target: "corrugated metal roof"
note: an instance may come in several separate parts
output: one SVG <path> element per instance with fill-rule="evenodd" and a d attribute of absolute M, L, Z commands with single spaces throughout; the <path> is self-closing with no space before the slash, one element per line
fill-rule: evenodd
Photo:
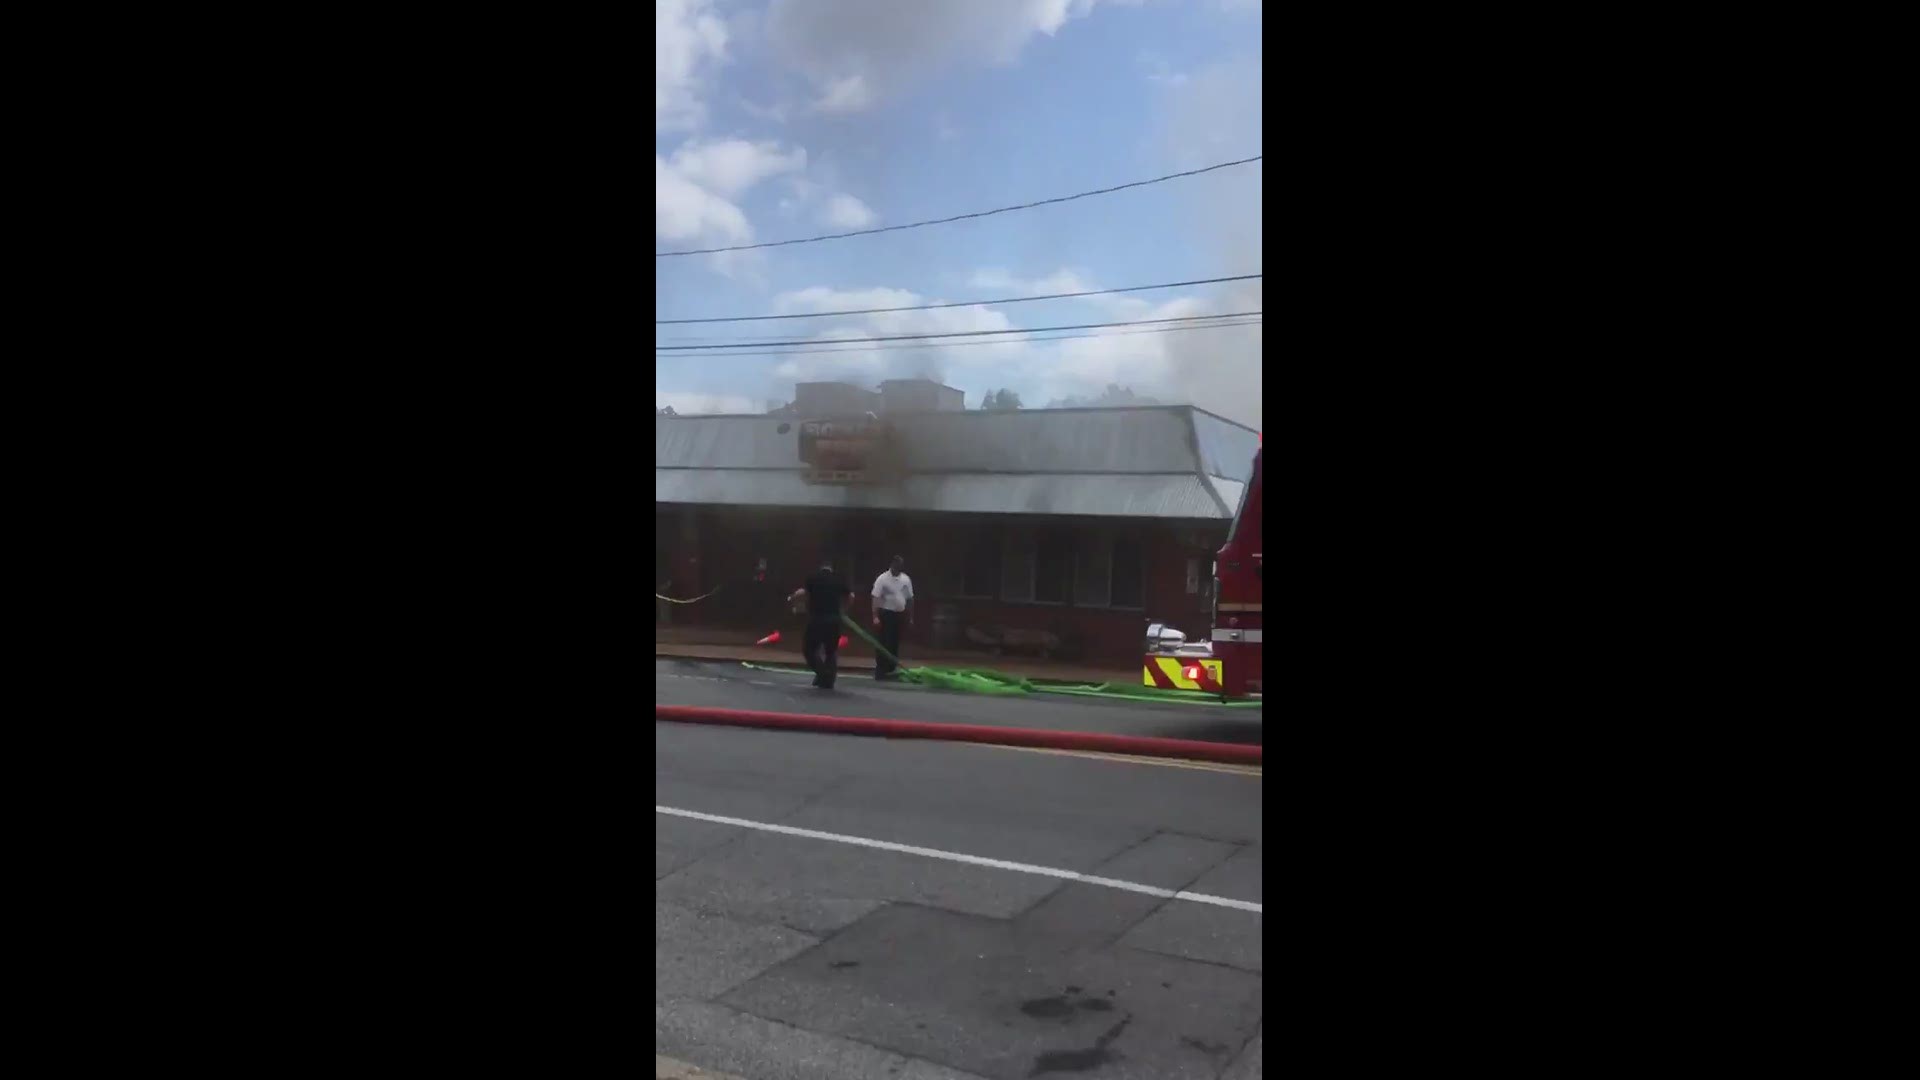
<path fill-rule="evenodd" d="M 1186 410 L 1148 408 L 1142 409 L 1056 410 L 922 414 L 899 429 L 905 468 L 910 471 L 1022 472 L 1026 471 L 1142 473 L 1198 471 Z"/>
<path fill-rule="evenodd" d="M 1240 481 L 1223 479 L 1218 477 L 1210 477 L 1209 480 L 1227 510 L 1227 519 L 1230 520 L 1237 513 L 1247 484 Z"/>
<path fill-rule="evenodd" d="M 801 472 L 751 469 L 656 469 L 656 503 L 893 509 L 962 513 L 1001 513 L 1069 516 L 1146 517 L 1218 521 L 1230 518 L 1197 474 L 1117 475 L 1092 477 L 1082 474 L 944 474 L 908 476 L 901 484 L 868 486 L 808 484 Z"/>
<path fill-rule="evenodd" d="M 1209 414 L 1196 410 L 1191 413 L 1198 451 L 1200 471 L 1216 477 L 1243 482 L 1250 480 L 1253 459 L 1260 446 L 1260 433 Z"/>
<path fill-rule="evenodd" d="M 800 467 L 798 444 L 799 421 L 790 417 L 713 416 L 709 417 L 656 417 L 656 467 L 709 468 L 770 468 L 793 469 Z M 783 434 L 778 429 L 784 425 L 788 430 Z"/>
<path fill-rule="evenodd" d="M 773 416 L 660 417 L 656 419 L 656 502 L 741 505 L 867 507 L 952 512 L 1231 519 L 1258 443 L 1258 434 L 1189 406 L 1139 408 L 923 413 L 904 418 L 893 429 L 905 477 L 900 483 L 854 487 L 806 484 L 798 457 L 798 418 Z"/>
<path fill-rule="evenodd" d="M 1216 429 L 1241 432 L 1250 447 L 1255 435 L 1185 406 L 1105 409 L 917 413 L 900 419 L 894 428 L 904 465 L 910 471 L 1025 472 L 1200 472 L 1204 447 L 1228 445 Z M 656 466 L 699 468 L 796 468 L 799 421 L 792 417 L 702 416 L 698 417 L 656 417 Z M 1253 452 L 1249 448 L 1238 472 L 1215 473 L 1245 479 Z M 1196 424 L 1203 423 L 1206 435 L 1196 438 Z"/>
<path fill-rule="evenodd" d="M 957 512 L 1191 519 L 1213 519 L 1221 517 L 1219 506 L 1197 475 L 1119 475 L 1097 476 L 1045 474 L 1000 475 L 972 475 L 914 476 L 902 484 L 908 507 Z"/>

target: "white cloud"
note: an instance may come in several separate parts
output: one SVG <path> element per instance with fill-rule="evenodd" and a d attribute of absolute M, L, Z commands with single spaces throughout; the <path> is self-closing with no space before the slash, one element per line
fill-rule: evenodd
<path fill-rule="evenodd" d="M 774 314 L 779 315 L 800 315 L 809 311 L 844 311 L 853 307 L 903 307 L 921 303 L 920 296 L 902 288 L 856 288 L 848 291 L 817 284 L 811 288 L 798 288 L 792 292 L 783 292 L 774 299 Z"/>
<path fill-rule="evenodd" d="M 1013 362 L 1026 355 L 1026 345 L 993 337 L 937 339 L 942 342 L 967 342 L 953 347 L 929 348 L 917 342 L 859 344 L 877 338 L 910 335 L 1013 329 L 1015 325 L 1005 314 L 987 307 L 972 305 L 963 307 L 876 313 L 819 320 L 797 337 L 820 341 L 845 341 L 853 344 L 829 346 L 837 351 L 798 352 L 775 368 L 775 375 L 795 379 L 920 377 L 940 379 L 948 368 L 971 368 Z M 822 312 L 910 306 L 939 302 L 907 290 L 882 287 L 854 290 L 814 287 L 776 295 L 773 309 L 778 313 Z"/>
<path fill-rule="evenodd" d="M 1147 77 L 1149 81 L 1162 86 L 1177 87 L 1186 83 L 1188 79 L 1187 74 L 1173 70 L 1162 56 L 1150 51 L 1142 51 L 1139 60 L 1140 64 L 1147 72 Z"/>
<path fill-rule="evenodd" d="M 995 269 L 976 271 L 969 280 L 973 287 L 1008 296 L 1050 296 L 1095 291 L 1103 287 L 1079 271 L 1064 268 L 1038 278 L 1023 278 Z M 1148 317 L 1155 305 L 1134 295 L 1108 294 L 1078 298 L 1082 302 L 1115 317 L 1115 321 Z"/>
<path fill-rule="evenodd" d="M 768 264 L 766 252 L 759 250 L 717 252 L 703 257 L 709 268 L 723 277 L 746 284 L 758 291 L 764 291 L 767 286 L 766 271 Z"/>
<path fill-rule="evenodd" d="M 742 109 L 750 115 L 774 124 L 786 124 L 792 111 L 791 104 L 784 102 L 777 102 L 773 105 L 763 106 L 743 98 L 737 100 Z"/>
<path fill-rule="evenodd" d="M 673 152 L 670 163 L 676 174 L 727 199 L 735 199 L 759 182 L 776 175 L 804 171 L 807 163 L 806 151 L 802 148 L 783 150 L 778 142 L 751 142 L 736 138 L 713 140 L 691 139 Z"/>
<path fill-rule="evenodd" d="M 725 57 L 728 34 L 724 22 L 714 13 L 712 0 L 656 0 L 656 131 L 692 130 L 704 122 L 705 110 L 699 96 L 709 68 Z"/>
<path fill-rule="evenodd" d="M 990 268 L 975 271 L 968 279 L 969 286 L 977 289 L 998 290 L 1012 290 L 1022 286 L 1022 280 L 1002 269 Z"/>
<path fill-rule="evenodd" d="M 923 302 L 917 294 L 905 290 L 881 287 L 858 290 L 838 290 L 819 286 L 782 293 L 774 298 L 775 313 L 786 314 L 915 305 Z"/>
<path fill-rule="evenodd" d="M 1059 362 L 1051 371 L 1058 379 L 1069 384 L 1079 382 L 1082 390 L 1103 387 L 1109 383 L 1128 385 L 1141 392 L 1169 393 L 1178 383 L 1175 360 L 1186 351 L 1184 343 L 1174 340 L 1195 335 L 1228 334 L 1230 330 L 1185 330 L 1156 332 L 1173 323 L 1150 326 L 1117 328 L 1097 336 L 1062 340 L 1057 347 Z M 1217 313 L 1212 303 L 1196 297 L 1179 297 L 1153 306 L 1137 300 L 1127 301 L 1143 309 L 1115 321 L 1156 321 Z"/>
<path fill-rule="evenodd" d="M 744 243 L 752 238 L 752 229 L 740 208 L 729 201 L 707 190 L 675 169 L 667 160 L 656 154 L 656 239 L 675 242 L 718 241 L 724 244 Z"/>
<path fill-rule="evenodd" d="M 887 378 L 925 377 L 943 381 L 976 396 L 988 387 L 1012 386 L 1031 404 L 1069 397 L 1097 397 L 1113 384 L 1168 402 L 1191 402 L 1243 422 L 1257 422 L 1259 327 L 1248 325 L 1150 334 L 1146 326 L 1084 332 L 1103 335 L 1042 340 L 1008 340 L 1018 335 L 947 338 L 926 342 L 884 342 L 876 339 L 906 335 L 1017 329 L 1014 319 L 991 306 L 970 304 L 963 307 L 826 317 L 797 324 L 781 337 L 821 342 L 813 351 L 792 352 L 763 369 L 774 382 L 765 391 L 785 395 L 797 381 L 844 380 L 871 386 Z M 1082 313 L 1067 308 L 1024 319 L 1030 325 L 1178 318 L 1257 308 L 1257 300 L 1222 290 L 1203 295 L 1086 297 Z M 945 301 L 895 287 L 840 289 L 818 286 L 775 295 L 771 311 L 792 314 L 908 307 Z M 967 287 L 1007 296 L 1086 291 L 1101 285 L 1083 271 L 1064 268 L 1033 279 L 990 269 L 973 273 Z M 1250 353 L 1256 360 L 1251 383 L 1246 383 L 1243 361 Z"/>
<path fill-rule="evenodd" d="M 1169 323 L 1074 332 L 1090 336 L 1068 336 L 1029 343 L 1009 382 L 1032 402 L 1099 395 L 1111 383 L 1170 403 L 1189 402 L 1241 422 L 1258 422 L 1260 326 L 1252 324 L 1166 331 Z M 1084 305 L 1085 319 L 1069 313 L 1073 308 L 1049 305 L 1050 315 L 1039 324 L 1148 321 L 1261 310 L 1257 281 L 1250 291 L 1241 283 L 1202 295 L 1112 294 L 1085 297 L 1068 303 Z M 995 269 L 978 270 L 969 278 L 969 287 L 998 296 L 1049 295 L 1097 290 L 1104 285 L 1083 271 L 1065 268 L 1032 279 Z"/>
<path fill-rule="evenodd" d="M 776 142 L 750 142 L 740 139 L 692 140 L 682 145 L 668 159 L 656 155 L 656 239 L 677 247 L 722 247 L 751 243 L 756 236 L 747 215 L 738 203 L 741 196 L 771 177 L 785 175 L 798 179 L 808 160 L 803 148 L 784 149 Z M 717 252 L 703 258 L 709 268 L 725 277 L 758 282 L 765 263 L 764 253 L 757 251 Z"/>
<path fill-rule="evenodd" d="M 671 407 L 679 415 L 734 413 L 760 413 L 766 410 L 762 407 L 757 407 L 753 400 L 744 396 L 690 392 L 669 392 L 656 389 L 656 408 Z"/>
<path fill-rule="evenodd" d="M 827 202 L 821 217 L 822 224 L 837 228 L 860 229 L 870 227 L 879 221 L 878 215 L 858 199 L 850 195 L 842 193 L 834 196 Z"/>
<path fill-rule="evenodd" d="M 840 78 L 828 80 L 813 105 L 816 110 L 827 113 L 848 113 L 861 111 L 873 104 L 873 94 L 864 75 L 853 73 Z"/>
<path fill-rule="evenodd" d="M 890 366 L 885 353 L 880 350 L 848 346 L 843 351 L 798 353 L 777 365 L 773 372 L 777 377 L 798 382 L 827 381 L 847 381 L 870 384 L 895 375 L 888 374 Z M 864 335 L 845 334 L 838 336 L 855 337 Z"/>
<path fill-rule="evenodd" d="M 817 90 L 816 107 L 824 111 L 849 112 L 861 110 L 927 76 L 960 63 L 1009 63 L 1035 35 L 1055 35 L 1070 21 L 1088 16 L 1100 0 L 974 0 L 928 3 L 893 0 L 772 0 L 764 25 L 767 39 L 783 63 L 805 75 Z"/>
<path fill-rule="evenodd" d="M 1077 271 L 1070 269 L 1062 269 L 1028 283 L 1032 295 L 1053 295 L 1078 292 L 1088 292 L 1098 290 L 1100 286 Z M 1106 299 L 1105 297 L 1086 298 L 1096 302 Z"/>

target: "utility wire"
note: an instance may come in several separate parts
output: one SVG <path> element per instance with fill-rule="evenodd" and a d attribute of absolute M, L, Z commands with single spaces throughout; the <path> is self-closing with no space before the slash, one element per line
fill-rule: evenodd
<path fill-rule="evenodd" d="M 1233 327 L 1264 325 L 1261 319 L 1246 319 L 1238 321 L 1224 321 L 1201 324 L 1112 331 L 1105 333 L 1071 333 L 1021 339 L 965 341 L 961 342 L 925 342 L 914 344 L 864 347 L 848 346 L 808 349 L 792 349 L 773 351 L 715 352 L 704 353 L 705 357 L 779 357 L 828 353 L 889 351 L 896 349 L 927 349 L 1034 343 L 1078 339 L 1154 334 Z M 656 356 L 656 361 L 677 358 Z"/>
<path fill-rule="evenodd" d="M 1090 338 L 1097 338 L 1165 333 L 1262 324 L 1260 317 L 1241 320 L 1212 322 L 1203 324 L 1085 333 L 1067 333 L 1011 339 L 881 344 L 865 347 L 850 345 L 821 348 L 796 348 L 759 352 L 709 352 L 702 355 L 711 357 L 740 356 L 786 356 L 825 353 L 968 347 L 986 346 Z M 670 356 L 656 356 L 656 360 L 676 359 Z"/>
<path fill-rule="evenodd" d="M 1251 274 L 1139 286 L 1042 295 L 959 302 L 950 302 L 894 307 L 791 314 L 675 319 L 656 319 L 656 325 L 735 322 L 812 318 L 941 309 L 981 305 L 993 305 L 1134 292 L 1219 283 L 1262 279 L 1263 273 Z"/>
<path fill-rule="evenodd" d="M 672 337 L 659 337 L 656 342 L 657 346 L 685 343 L 720 343 L 728 347 L 736 348 L 758 344 L 760 340 L 750 337 L 702 335 L 686 336 L 677 335 Z M 1217 316 L 1192 316 L 1181 318 L 1202 319 L 1220 318 Z M 839 339 L 855 343 L 871 339 L 857 338 Z M 1011 333 L 1021 332 L 1015 329 L 1007 331 Z M 830 344 L 833 339 L 826 339 Z"/>
<path fill-rule="evenodd" d="M 990 216 L 1003 213 L 1070 201 L 1163 182 L 1254 162 L 1262 160 L 1262 154 L 1247 158 L 1106 188 L 995 209 L 897 225 L 778 241 L 702 249 L 656 252 L 656 257 L 670 257 L 758 249 L 847 238 L 922 227 Z"/>
<path fill-rule="evenodd" d="M 680 345 L 656 345 L 656 351 L 679 351 L 720 349 L 745 345 L 764 347 L 900 341 L 955 337 L 967 337 L 1059 331 L 1239 318 L 1263 315 L 1259 311 L 1213 315 L 1068 325 L 1046 327 L 964 331 L 857 338 L 804 339 L 796 341 L 766 341 Z"/>

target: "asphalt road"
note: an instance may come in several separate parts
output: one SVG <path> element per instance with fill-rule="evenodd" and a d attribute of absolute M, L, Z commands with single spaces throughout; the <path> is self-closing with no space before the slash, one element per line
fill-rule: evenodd
<path fill-rule="evenodd" d="M 656 1054 L 750 1080 L 1007 1080 L 1060 1077 L 1244 1080 L 1262 1075 L 1262 780 L 1257 770 L 1198 763 L 1162 764 L 977 745 L 878 739 L 656 722 Z M 766 706 L 813 700 L 809 689 L 717 687 L 688 678 L 661 696 Z M 835 696 L 917 716 L 939 695 L 868 686 Z M 1065 879 L 1048 871 L 1099 876 L 1105 883 Z"/>
<path fill-rule="evenodd" d="M 1055 694 L 988 695 L 932 689 L 841 674 L 832 692 L 812 688 L 810 673 L 784 673 L 752 669 L 735 662 L 712 662 L 656 658 L 655 687 L 657 703 L 878 718 L 997 725 L 1252 744 L 1261 744 L 1263 709 L 1103 700 Z"/>

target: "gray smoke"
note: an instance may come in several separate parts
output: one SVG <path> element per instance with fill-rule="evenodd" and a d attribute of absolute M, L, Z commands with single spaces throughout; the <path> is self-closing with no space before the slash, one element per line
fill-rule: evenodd
<path fill-rule="evenodd" d="M 1195 72 L 1183 85 L 1171 89 L 1161 120 L 1161 142 L 1176 169 L 1188 169 L 1262 153 L 1262 64 L 1258 52 Z M 1260 396 L 1263 374 L 1263 326 L 1166 334 L 1174 361 L 1174 383 L 1154 389 L 1257 429 L 1262 421 Z M 1220 276 L 1264 271 L 1261 179 L 1265 161 L 1179 181 L 1196 241 L 1213 256 L 1207 265 Z M 1233 283 L 1217 293 L 1208 313 L 1263 311 L 1263 281 Z"/>

